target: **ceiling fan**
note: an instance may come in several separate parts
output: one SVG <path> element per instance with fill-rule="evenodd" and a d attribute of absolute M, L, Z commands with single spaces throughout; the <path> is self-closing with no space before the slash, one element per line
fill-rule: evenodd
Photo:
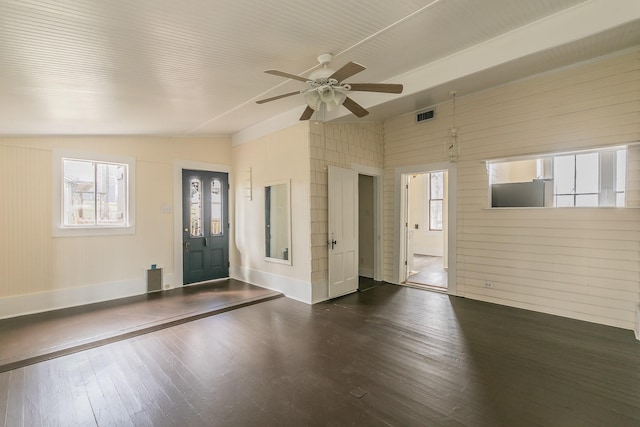
<path fill-rule="evenodd" d="M 315 111 L 319 111 L 324 107 L 328 111 L 332 111 L 342 104 L 355 115 L 360 118 L 370 114 L 367 110 L 347 96 L 348 92 L 362 91 L 369 92 L 378 92 L 400 94 L 403 89 L 403 85 L 399 84 L 371 83 L 347 83 L 343 81 L 364 70 L 364 66 L 354 62 L 349 62 L 336 71 L 328 67 L 332 58 L 332 54 L 326 53 L 317 57 L 321 67 L 310 74 L 308 78 L 276 70 L 266 70 L 265 73 L 296 80 L 307 83 L 308 87 L 302 90 L 287 93 L 256 101 L 257 105 L 298 94 L 304 94 L 307 106 L 299 120 L 309 120 Z"/>

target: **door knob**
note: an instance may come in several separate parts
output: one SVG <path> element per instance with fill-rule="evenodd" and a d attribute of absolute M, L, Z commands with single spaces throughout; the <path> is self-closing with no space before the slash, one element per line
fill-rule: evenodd
<path fill-rule="evenodd" d="M 188 242 L 187 241 L 184 245 L 185 252 L 188 252 L 189 251 L 190 243 Z"/>

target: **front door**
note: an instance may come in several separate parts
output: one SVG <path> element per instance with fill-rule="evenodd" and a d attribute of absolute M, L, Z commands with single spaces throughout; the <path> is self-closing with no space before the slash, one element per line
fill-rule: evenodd
<path fill-rule="evenodd" d="M 228 173 L 187 170 L 183 170 L 182 180 L 183 208 L 183 283 L 187 284 L 229 277 L 228 200 Z"/>
<path fill-rule="evenodd" d="M 359 282 L 358 269 L 359 265 L 358 257 L 358 175 L 356 171 L 329 166 L 328 176 L 329 244 L 329 297 L 331 298 L 357 291 Z"/>

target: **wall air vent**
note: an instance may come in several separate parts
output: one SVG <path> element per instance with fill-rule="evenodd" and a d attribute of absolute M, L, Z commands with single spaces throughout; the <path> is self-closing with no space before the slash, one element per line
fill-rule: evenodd
<path fill-rule="evenodd" d="M 418 123 L 434 119 L 435 117 L 435 109 L 431 109 L 426 111 L 420 112 L 416 114 L 416 122 Z"/>

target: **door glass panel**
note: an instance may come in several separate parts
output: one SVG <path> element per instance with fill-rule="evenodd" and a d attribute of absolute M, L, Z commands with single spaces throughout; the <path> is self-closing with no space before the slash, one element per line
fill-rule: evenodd
<path fill-rule="evenodd" d="M 222 214 L 223 203 L 222 196 L 222 185 L 221 180 L 215 178 L 211 180 L 211 235 L 214 236 L 223 234 L 222 219 L 223 221 Z"/>
<path fill-rule="evenodd" d="M 190 235 L 192 237 L 203 237 L 202 224 L 202 183 L 200 179 L 196 178 L 191 178 L 190 185 Z"/>

